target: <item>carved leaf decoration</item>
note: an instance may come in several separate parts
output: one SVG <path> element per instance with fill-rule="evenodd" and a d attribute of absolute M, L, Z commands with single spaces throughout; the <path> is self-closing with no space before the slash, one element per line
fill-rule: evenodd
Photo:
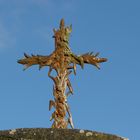
<path fill-rule="evenodd" d="M 94 56 L 93 52 L 90 53 L 86 53 L 79 56 L 79 58 L 80 56 L 83 61 L 83 63 L 85 63 L 93 65 L 99 69 L 100 69 L 99 63 L 105 62 L 108 60 L 105 58 L 100 58 L 98 57 L 99 53 L 96 53 Z"/>
<path fill-rule="evenodd" d="M 40 69 L 45 66 L 49 66 L 51 64 L 52 60 L 51 56 L 47 56 L 37 55 L 31 55 L 31 56 L 26 54 L 25 52 L 24 54 L 25 58 L 18 60 L 17 62 L 24 65 L 25 66 L 24 70 L 25 70 L 29 67 L 33 65 L 37 65 L 38 64 L 39 65 L 39 69 Z"/>

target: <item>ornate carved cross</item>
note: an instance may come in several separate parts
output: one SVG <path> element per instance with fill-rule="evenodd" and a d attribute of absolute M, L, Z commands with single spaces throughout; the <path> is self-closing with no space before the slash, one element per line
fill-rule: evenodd
<path fill-rule="evenodd" d="M 39 65 L 39 69 L 40 69 L 45 66 L 49 66 L 49 70 L 48 75 L 54 82 L 53 90 L 54 100 L 50 100 L 49 107 L 49 111 L 53 106 L 56 110 L 52 113 L 51 120 L 54 120 L 52 126 L 52 128 L 67 128 L 69 123 L 72 128 L 74 128 L 72 117 L 67 101 L 67 97 L 71 94 L 73 94 L 73 90 L 69 79 L 69 75 L 71 74 L 73 69 L 74 74 L 76 74 L 76 66 L 77 64 L 81 66 L 83 68 L 85 63 L 93 65 L 99 69 L 99 63 L 105 62 L 108 60 L 105 58 L 100 58 L 98 57 L 99 53 L 95 54 L 91 53 L 86 53 L 81 55 L 77 55 L 72 52 L 69 46 L 69 37 L 72 30 L 72 26 L 65 27 L 64 19 L 61 19 L 59 29 L 57 30 L 54 29 L 54 34 L 53 38 L 55 39 L 55 49 L 51 54 L 47 56 L 37 55 L 32 55 L 30 56 L 24 53 L 25 58 L 18 60 L 18 63 L 22 64 L 25 66 L 24 70 L 33 65 Z M 52 70 L 55 70 L 57 75 L 55 76 L 51 75 Z M 67 87 L 69 91 L 66 93 Z"/>

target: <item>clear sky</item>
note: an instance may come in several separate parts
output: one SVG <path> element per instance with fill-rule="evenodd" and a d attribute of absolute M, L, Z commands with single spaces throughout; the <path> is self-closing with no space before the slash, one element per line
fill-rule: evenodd
<path fill-rule="evenodd" d="M 15 128 L 32 127 L 50 127 L 52 122 L 49 121 L 52 111 L 48 111 L 49 100 L 53 99 L 52 92 L 52 87 L 53 83 L 47 76 L 48 69 L 47 67 L 39 71 L 37 66 L 34 66 L 24 72 L 22 70 L 24 66 L 17 64 L 17 60 L 23 57 L 23 53 L 48 55 L 54 50 L 54 41 L 52 37 L 53 33 L 52 28 L 59 28 L 59 20 L 63 17 L 68 25 L 72 23 L 73 29 L 70 40 L 70 45 L 74 53 L 79 54 L 91 51 L 100 52 L 100 56 L 108 58 L 108 62 L 101 65 L 101 70 L 98 70 L 94 67 L 86 64 L 84 70 L 78 67 L 76 76 L 72 75 L 70 77 L 74 90 L 74 95 L 69 97 L 68 100 L 74 120 L 75 128 L 86 129 L 115 134 L 127 137 L 132 140 L 140 140 L 140 61 L 140 1 L 138 0 L 55 0 L 0 0 L 0 130 Z"/>

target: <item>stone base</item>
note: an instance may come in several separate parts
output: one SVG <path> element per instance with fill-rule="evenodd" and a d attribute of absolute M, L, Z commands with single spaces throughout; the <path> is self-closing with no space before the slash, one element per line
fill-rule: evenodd
<path fill-rule="evenodd" d="M 24 128 L 22 129 L 16 129 L 10 130 L 0 131 L 0 140 L 128 140 L 128 139 L 117 136 L 116 135 L 106 134 L 98 132 L 85 130 L 73 129 L 60 129 L 42 128 Z"/>

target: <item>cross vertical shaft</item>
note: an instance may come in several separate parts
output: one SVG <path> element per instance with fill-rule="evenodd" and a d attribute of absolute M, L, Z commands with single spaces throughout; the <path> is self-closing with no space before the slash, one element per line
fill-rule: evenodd
<path fill-rule="evenodd" d="M 51 75 L 51 71 L 54 70 L 50 67 L 48 74 L 49 77 L 54 81 L 53 92 L 54 97 L 54 101 L 50 100 L 49 107 L 49 111 L 52 107 L 52 105 L 55 109 L 51 117 L 51 120 L 54 119 L 54 121 L 52 125 L 52 128 L 67 128 L 69 122 L 72 128 L 74 128 L 74 126 L 72 121 L 72 117 L 70 112 L 69 107 L 67 103 L 67 97 L 66 93 L 67 85 L 69 88 L 69 92 L 73 93 L 72 92 L 72 88 L 69 80 L 68 77 L 71 72 L 68 68 L 69 68 L 69 62 L 68 58 L 67 60 L 63 52 L 63 50 L 59 50 L 58 53 L 57 62 L 58 60 L 57 66 L 55 70 L 56 70 L 57 75 L 58 76 L 54 77 Z M 66 115 L 67 113 L 68 115 L 68 116 Z"/>

